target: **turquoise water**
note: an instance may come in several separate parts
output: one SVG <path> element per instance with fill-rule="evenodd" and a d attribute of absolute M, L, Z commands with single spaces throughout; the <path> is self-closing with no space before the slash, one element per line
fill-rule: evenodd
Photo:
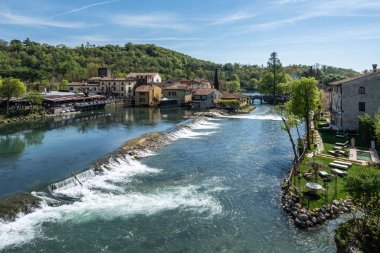
<path fill-rule="evenodd" d="M 280 129 L 281 121 L 268 106 L 260 106 L 249 115 L 211 119 L 204 119 L 191 124 L 189 128 L 180 129 L 169 134 L 171 141 L 155 153 L 149 153 L 139 162 L 127 156 L 117 161 L 110 161 L 109 168 L 104 174 L 91 178 L 79 185 L 60 188 L 51 195 L 45 192 L 37 192 L 44 200 L 44 206 L 30 214 L 21 216 L 13 223 L 0 223 L 0 248 L 5 252 L 218 252 L 334 252 L 333 231 L 336 221 L 311 231 L 303 231 L 295 228 L 281 208 L 281 184 L 287 173 L 291 164 L 292 156 L 291 146 L 285 132 Z"/>
<path fill-rule="evenodd" d="M 368 161 L 372 161 L 371 154 L 367 151 L 363 151 L 357 150 L 357 159 L 360 160 Z"/>
<path fill-rule="evenodd" d="M 21 123 L 0 127 L 0 196 L 22 191 L 46 189 L 47 185 L 53 183 L 71 175 L 71 172 L 76 173 L 84 170 L 97 159 L 119 148 L 127 139 L 131 139 L 147 132 L 164 130 L 183 120 L 183 116 L 188 112 L 180 108 L 168 108 L 160 110 L 156 109 L 112 107 L 108 109 L 78 116 L 74 118 L 48 120 L 36 122 Z"/>

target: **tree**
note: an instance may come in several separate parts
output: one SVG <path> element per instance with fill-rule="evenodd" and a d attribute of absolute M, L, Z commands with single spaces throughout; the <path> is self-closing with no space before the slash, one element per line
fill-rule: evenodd
<path fill-rule="evenodd" d="M 273 96 L 273 84 L 275 80 L 274 76 L 272 72 L 266 71 L 263 75 L 261 79 L 258 84 L 258 88 L 259 92 L 267 94 L 272 94 Z M 276 74 L 276 91 L 280 83 L 286 83 L 290 81 L 290 77 L 281 72 Z M 277 93 L 279 92 L 278 90 Z"/>
<path fill-rule="evenodd" d="M 276 52 L 272 52 L 274 53 L 271 53 L 270 57 L 267 63 L 268 72 L 269 71 L 272 73 L 273 77 L 273 81 L 272 85 L 273 91 L 273 96 L 277 95 L 276 94 L 276 87 L 278 83 L 278 75 L 281 73 L 282 69 L 282 65 L 280 61 L 277 57 L 277 53 Z"/>
<path fill-rule="evenodd" d="M 346 78 L 345 76 L 334 74 L 328 74 L 323 77 L 322 82 L 325 86 L 326 85 L 332 82 L 338 81 Z"/>
<path fill-rule="evenodd" d="M 19 79 L 11 78 L 4 78 L 3 83 L 0 88 L 0 97 L 4 98 L 6 101 L 6 111 L 8 115 L 9 113 L 9 104 L 12 97 L 20 97 L 24 95 L 26 91 L 26 86 Z"/>
<path fill-rule="evenodd" d="M 375 116 L 374 122 L 375 128 L 375 133 L 378 143 L 380 140 L 380 108 L 379 108 Z"/>
<path fill-rule="evenodd" d="M 67 91 L 68 86 L 69 82 L 69 81 L 64 79 L 62 80 L 61 81 L 59 86 L 59 90 L 62 91 Z"/>
<path fill-rule="evenodd" d="M 299 80 L 292 81 L 291 87 L 292 95 L 290 99 L 286 104 L 287 110 L 291 113 L 306 121 L 305 122 L 306 126 L 306 145 L 307 149 L 310 149 L 310 119 L 311 115 L 317 108 L 320 102 L 320 93 L 317 87 L 317 80 L 314 78 L 307 78 L 303 77 Z"/>
<path fill-rule="evenodd" d="M 232 76 L 231 74 L 230 80 L 225 83 L 225 88 L 227 92 L 235 92 L 235 93 L 239 91 L 240 89 L 240 81 L 239 77 L 235 74 L 233 74 Z"/>
<path fill-rule="evenodd" d="M 380 246 L 380 172 L 375 168 L 362 168 L 359 172 L 350 174 L 345 181 L 344 189 L 350 194 L 355 205 L 359 210 L 361 214 L 359 218 L 355 216 L 350 220 L 340 225 L 336 231 L 335 237 L 337 241 L 347 247 L 351 246 L 355 246 L 363 252 L 379 252 Z"/>
<path fill-rule="evenodd" d="M 218 71 L 217 67 L 215 70 L 214 83 L 214 87 L 217 91 L 218 90 L 220 89 L 219 84 Z"/>
<path fill-rule="evenodd" d="M 359 116 L 359 138 L 361 145 L 366 146 L 368 146 L 371 140 L 375 134 L 375 123 L 373 118 L 368 114 L 364 114 Z"/>
<path fill-rule="evenodd" d="M 27 93 L 25 97 L 28 102 L 32 105 L 32 111 L 34 108 L 34 106 L 41 106 L 43 102 L 43 98 L 39 93 L 38 91 L 31 91 Z"/>

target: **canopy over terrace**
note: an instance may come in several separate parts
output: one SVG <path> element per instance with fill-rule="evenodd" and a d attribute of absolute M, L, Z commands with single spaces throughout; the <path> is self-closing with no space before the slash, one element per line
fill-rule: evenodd
<path fill-rule="evenodd" d="M 45 97 L 44 100 L 44 104 L 49 107 L 54 106 L 71 103 L 85 102 L 97 100 L 104 100 L 107 98 L 103 95 L 94 94 L 90 94 L 86 97 L 83 95 L 78 95 L 58 96 L 53 96 Z"/>

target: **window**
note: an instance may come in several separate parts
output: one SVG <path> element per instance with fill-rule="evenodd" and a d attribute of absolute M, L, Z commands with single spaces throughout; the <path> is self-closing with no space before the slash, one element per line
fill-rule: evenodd
<path fill-rule="evenodd" d="M 124 90 L 122 86 L 121 89 L 122 92 Z"/>
<path fill-rule="evenodd" d="M 176 92 L 172 92 L 172 96 L 176 96 Z"/>
<path fill-rule="evenodd" d="M 365 112 L 365 102 L 359 102 L 359 111 L 361 112 Z"/>
<path fill-rule="evenodd" d="M 359 87 L 358 92 L 360 94 L 365 94 L 365 88 L 363 87 Z"/>
<path fill-rule="evenodd" d="M 140 98 L 140 102 L 145 102 L 145 98 Z"/>

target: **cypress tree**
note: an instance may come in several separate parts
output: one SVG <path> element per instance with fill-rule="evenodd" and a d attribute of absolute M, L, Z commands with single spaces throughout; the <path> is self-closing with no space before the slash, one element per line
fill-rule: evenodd
<path fill-rule="evenodd" d="M 219 85 L 218 74 L 218 70 L 216 67 L 215 71 L 214 82 L 214 88 L 217 90 L 219 90 L 220 86 Z"/>

